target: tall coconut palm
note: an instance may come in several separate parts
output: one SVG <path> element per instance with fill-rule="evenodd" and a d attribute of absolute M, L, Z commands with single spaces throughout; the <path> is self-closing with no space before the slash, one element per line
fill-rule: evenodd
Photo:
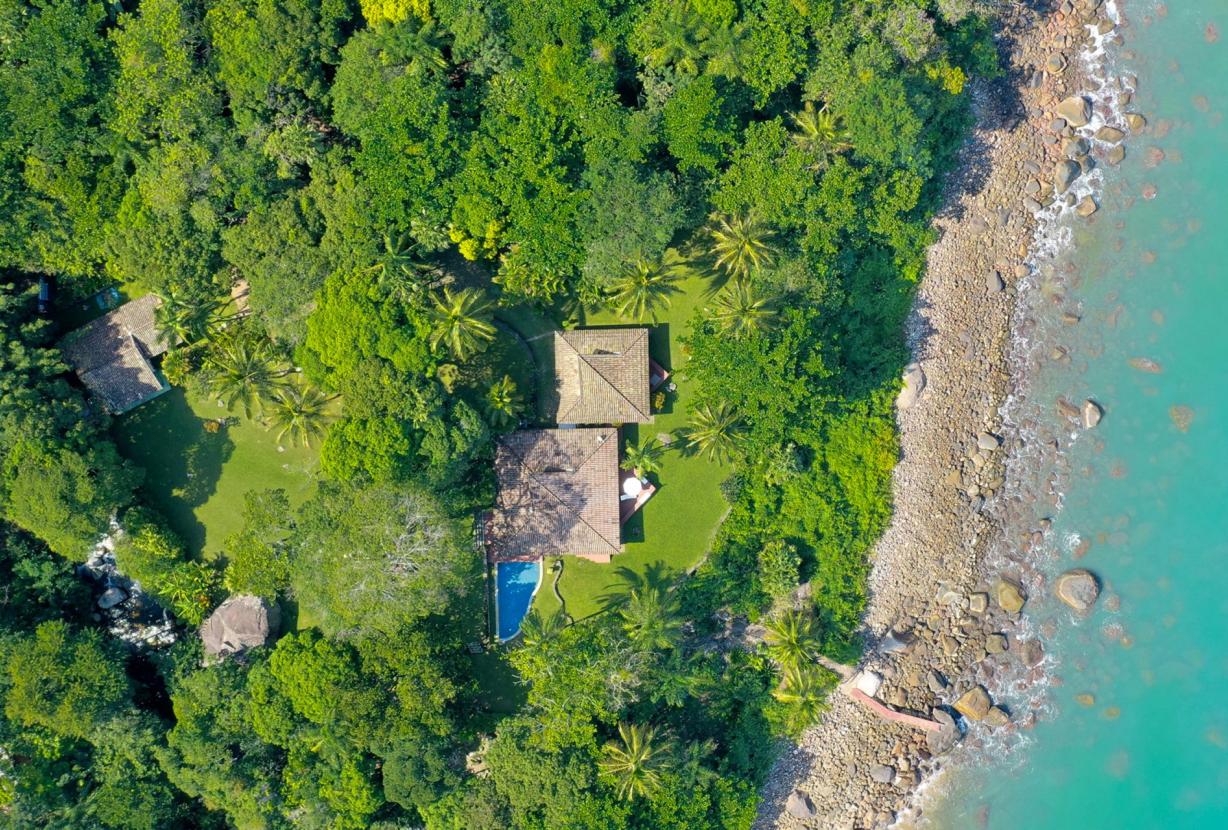
<path fill-rule="evenodd" d="M 425 68 L 442 69 L 448 66 L 443 54 L 443 41 L 433 22 L 416 26 L 405 23 L 393 28 L 389 44 L 380 54 L 381 62 L 386 65 L 407 68 Z"/>
<path fill-rule="evenodd" d="M 745 67 L 743 61 L 746 50 L 745 45 L 747 26 L 744 22 L 739 24 L 713 27 L 707 30 L 703 43 L 703 49 L 707 56 L 704 73 L 736 79 L 743 77 Z"/>
<path fill-rule="evenodd" d="M 277 355 L 266 337 L 239 329 L 232 329 L 224 337 L 213 343 L 203 365 L 206 388 L 224 402 L 227 409 L 233 410 L 236 405 L 241 407 L 245 416 L 250 419 L 255 411 L 262 411 L 265 404 L 273 399 L 284 384 L 284 378 L 291 371 Z"/>
<path fill-rule="evenodd" d="M 523 407 L 523 399 L 519 392 L 517 385 L 509 375 L 504 375 L 501 379 L 493 384 L 488 391 L 486 398 L 486 407 L 494 425 L 500 427 L 515 423 Z"/>
<path fill-rule="evenodd" d="M 611 286 L 610 300 L 622 317 L 637 320 L 649 318 L 655 323 L 659 311 L 669 307 L 672 295 L 680 292 L 676 284 L 688 271 L 685 260 L 672 249 L 655 261 L 639 260 L 629 267 Z"/>
<path fill-rule="evenodd" d="M 313 439 L 320 437 L 325 433 L 328 421 L 328 405 L 334 399 L 313 386 L 286 385 L 278 389 L 268 407 L 269 426 L 277 430 L 277 441 L 282 444 L 287 437 L 305 447 L 309 447 Z"/>
<path fill-rule="evenodd" d="M 824 708 L 827 691 L 830 687 L 830 673 L 812 664 L 787 669 L 784 673 L 780 684 L 772 693 L 775 699 L 795 709 L 792 720 L 800 727 L 814 723 Z"/>
<path fill-rule="evenodd" d="M 627 637 L 638 647 L 647 651 L 672 648 L 681 634 L 682 624 L 679 618 L 677 600 L 671 593 L 657 586 L 634 588 L 619 611 Z"/>
<path fill-rule="evenodd" d="M 776 234 L 752 213 L 738 215 L 713 217 L 708 227 L 709 251 L 716 271 L 737 279 L 744 279 L 772 261 L 775 251 L 770 239 Z"/>
<path fill-rule="evenodd" d="M 195 345 L 207 338 L 213 325 L 217 320 L 217 313 L 221 306 L 220 302 L 213 298 L 197 298 L 175 289 L 169 288 L 160 296 L 161 302 L 154 310 L 155 326 L 162 335 L 174 343 L 182 343 L 190 347 Z"/>
<path fill-rule="evenodd" d="M 482 291 L 470 288 L 455 292 L 445 287 L 441 295 L 433 298 L 434 306 L 432 313 L 434 325 L 430 340 L 434 347 L 446 346 L 458 360 L 465 360 L 471 355 L 482 350 L 494 339 L 496 333 L 491 314 L 492 304 Z"/>
<path fill-rule="evenodd" d="M 792 114 L 790 117 L 796 129 L 791 135 L 795 144 L 808 154 L 816 158 L 815 166 L 826 166 L 831 156 L 845 151 L 851 148 L 849 131 L 844 127 L 840 118 L 829 111 L 827 105 L 817 109 L 813 101 L 807 101 L 802 110 Z"/>
<path fill-rule="evenodd" d="M 723 329 L 737 339 L 765 330 L 773 324 L 776 318 L 776 312 L 771 301 L 746 279 L 737 279 L 722 290 L 716 298 L 712 311 L 713 319 L 719 323 Z"/>
<path fill-rule="evenodd" d="M 650 438 L 636 445 L 629 442 L 625 445 L 623 462 L 626 467 L 632 469 L 637 477 L 642 477 L 647 474 L 660 472 L 664 448 L 655 438 Z"/>
<path fill-rule="evenodd" d="M 718 404 L 704 403 L 696 407 L 692 413 L 690 423 L 684 434 L 688 450 L 720 463 L 732 460 L 736 441 L 736 435 L 740 428 L 740 420 L 728 404 L 723 402 Z"/>
<path fill-rule="evenodd" d="M 765 627 L 767 631 L 765 639 L 770 657 L 787 670 L 812 663 L 819 653 L 819 641 L 817 627 L 812 617 L 795 610 L 789 610 L 777 617 L 766 622 Z"/>
<path fill-rule="evenodd" d="M 705 55 L 700 43 L 707 32 L 702 19 L 686 2 L 675 2 L 668 13 L 654 22 L 651 29 L 642 32 L 642 40 L 651 45 L 644 58 L 648 65 L 657 68 L 672 66 L 682 74 L 697 75 Z"/>
<path fill-rule="evenodd" d="M 650 725 L 619 723 L 619 740 L 609 742 L 603 747 L 602 758 L 598 764 L 601 776 L 614 785 L 620 797 L 630 799 L 651 795 L 660 787 L 663 774 L 673 766 L 672 741 Z"/>

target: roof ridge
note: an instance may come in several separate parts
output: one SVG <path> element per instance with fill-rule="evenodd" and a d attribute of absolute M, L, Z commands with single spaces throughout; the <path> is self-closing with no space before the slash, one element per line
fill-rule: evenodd
<path fill-rule="evenodd" d="M 618 544 L 612 542 L 586 519 L 581 512 L 574 509 L 543 480 L 536 471 L 531 470 L 526 463 L 523 455 L 513 449 L 513 451 L 531 478 L 537 485 L 560 505 L 565 508 L 598 537 L 617 552 L 621 550 L 621 538 Z M 617 441 L 618 431 L 615 427 L 601 427 L 599 428 L 586 428 L 606 432 L 612 432 L 614 435 L 606 435 L 580 462 L 571 474 L 576 475 L 605 446 L 605 442 L 612 439 Z M 540 430 L 544 432 L 558 432 L 562 430 Z M 617 455 L 616 453 L 615 464 L 617 470 Z M 617 444 L 615 449 L 617 453 Z"/>
<path fill-rule="evenodd" d="M 632 410 L 644 417 L 651 417 L 651 413 L 647 413 L 642 410 L 624 394 L 622 390 L 614 383 L 595 365 L 589 360 L 587 355 L 579 355 L 582 361 L 588 366 L 624 401 L 630 406 Z M 635 345 L 639 342 L 638 339 L 628 344 L 628 348 Z M 593 355 L 596 356 L 607 356 L 605 355 Z"/>

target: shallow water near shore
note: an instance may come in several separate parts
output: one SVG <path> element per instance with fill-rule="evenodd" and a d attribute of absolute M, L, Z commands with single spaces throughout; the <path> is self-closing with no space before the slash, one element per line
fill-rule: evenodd
<path fill-rule="evenodd" d="M 1149 127 L 1129 141 L 1126 162 L 1103 172 L 1100 212 L 1090 219 L 1067 218 L 1070 247 L 1040 265 L 1019 317 L 1030 346 L 1022 350 L 1021 364 L 1031 366 L 1022 398 L 1007 406 L 1007 421 L 1027 442 L 1016 501 L 996 564 L 1021 575 L 1029 589 L 1028 623 L 1046 643 L 1048 678 L 1032 685 L 1007 678 L 995 692 L 1017 724 L 1036 723 L 1003 736 L 976 725 L 926 799 L 921 826 L 935 828 L 1228 827 L 1228 639 L 1223 622 L 1228 611 L 1228 192 L 1228 38 L 1228 10 L 1220 0 L 1188 0 L 1166 8 L 1151 2 L 1126 3 L 1126 45 L 1114 58 L 1113 71 L 1136 73 L 1140 89 L 1131 109 L 1147 114 Z M 1055 575 L 1078 566 L 1097 574 L 1103 590 L 1093 613 L 1080 619 L 1051 596 Z M 1076 403 L 1091 397 L 1104 408 L 1103 422 L 1089 431 L 1059 417 L 1054 403 L 1060 395 Z M 1044 516 L 1054 524 L 1039 545 L 1022 541 Z M 1046 462 L 1043 444 L 1057 436 L 1063 454 Z M 1068 363 L 1051 359 L 1055 345 L 1069 350 Z M 1080 316 L 1078 325 L 1061 319 L 1067 312 Z"/>

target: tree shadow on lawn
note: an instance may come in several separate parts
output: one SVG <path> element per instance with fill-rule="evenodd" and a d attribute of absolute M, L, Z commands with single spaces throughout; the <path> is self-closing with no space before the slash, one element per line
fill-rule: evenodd
<path fill-rule="evenodd" d="M 145 478 L 140 491 L 149 503 L 161 511 L 179 534 L 193 555 L 199 555 L 204 546 L 206 530 L 194 512 L 216 492 L 223 467 L 234 452 L 234 443 L 224 429 L 211 434 L 204 429 L 206 421 L 194 413 L 182 389 L 175 388 L 118 419 L 113 430 L 122 454 L 145 469 Z"/>

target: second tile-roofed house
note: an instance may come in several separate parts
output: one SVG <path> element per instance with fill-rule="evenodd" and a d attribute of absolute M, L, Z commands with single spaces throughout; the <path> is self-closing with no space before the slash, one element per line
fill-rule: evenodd
<path fill-rule="evenodd" d="M 617 429 L 602 428 L 523 430 L 503 436 L 497 441 L 495 463 L 499 491 L 494 510 L 487 516 L 484 527 L 485 540 L 491 561 L 532 561 L 546 555 L 571 554 L 605 562 L 621 551 L 618 451 Z"/>
<path fill-rule="evenodd" d="M 647 328 L 619 328 L 615 329 L 579 329 L 554 333 L 554 388 L 547 402 L 547 413 L 550 420 L 560 424 L 614 424 L 651 422 L 649 336 Z"/>
<path fill-rule="evenodd" d="M 123 413 L 167 390 L 168 386 L 155 370 L 151 361 L 166 351 L 172 343 L 156 327 L 155 312 L 162 302 L 156 295 L 147 295 L 136 300 L 126 303 L 70 333 L 62 343 L 63 354 L 84 385 L 112 413 Z"/>

